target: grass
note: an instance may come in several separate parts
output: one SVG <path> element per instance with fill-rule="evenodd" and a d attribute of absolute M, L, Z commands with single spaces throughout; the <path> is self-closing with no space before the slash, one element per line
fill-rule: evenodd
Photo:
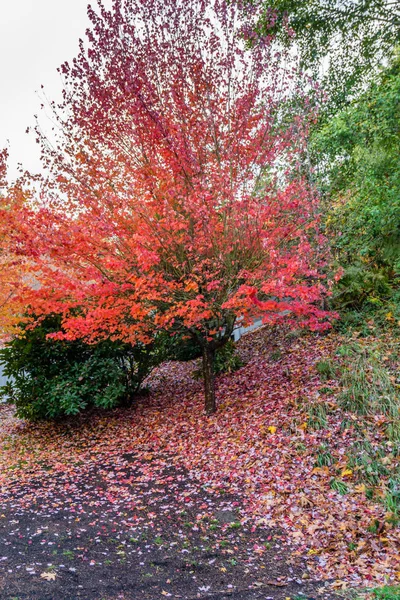
<path fill-rule="evenodd" d="M 396 366 L 398 367 L 398 350 L 396 342 L 392 343 L 375 338 L 373 342 L 365 345 L 352 342 L 339 347 L 336 354 L 342 358 L 341 384 L 342 388 L 338 401 L 343 409 L 364 417 L 360 422 L 349 420 L 343 427 L 350 426 L 359 431 L 359 439 L 350 450 L 348 455 L 349 467 L 357 473 L 357 478 L 371 486 L 369 492 L 372 497 L 374 488 L 379 486 L 383 489 L 382 500 L 387 511 L 396 519 L 400 516 L 400 473 L 396 465 L 396 458 L 400 453 L 400 396 Z M 381 440 L 378 444 L 370 442 L 379 431 Z"/>
<path fill-rule="evenodd" d="M 346 347 L 346 354 L 342 350 L 341 355 L 346 357 L 345 363 L 342 368 L 341 383 L 343 389 L 339 397 L 339 401 L 343 409 L 362 415 L 381 414 L 386 418 L 387 437 L 393 441 L 400 441 L 400 400 L 398 387 L 391 372 L 385 365 L 387 358 L 377 346 L 363 346 L 359 344 L 353 344 Z"/>
<path fill-rule="evenodd" d="M 332 379 L 334 377 L 335 373 L 335 368 L 334 363 L 330 360 L 320 360 L 316 365 L 316 369 L 320 376 L 323 381 L 327 381 Z"/>
<path fill-rule="evenodd" d="M 394 586 L 385 586 L 377 588 L 370 590 L 366 590 L 359 592 L 352 591 L 344 595 L 350 600 L 400 600 L 400 586 L 396 585 Z"/>
<path fill-rule="evenodd" d="M 270 358 L 272 362 L 276 362 L 280 360 L 282 357 L 282 353 L 279 349 L 274 351 L 270 354 Z"/>
<path fill-rule="evenodd" d="M 331 489 L 337 492 L 341 495 L 345 495 L 349 492 L 348 487 L 346 483 L 338 479 L 332 478 L 330 485 Z"/>
<path fill-rule="evenodd" d="M 384 503 L 388 511 L 394 515 L 399 516 L 400 514 L 400 476 L 394 478 L 390 478 L 386 489 L 386 493 L 384 499 Z"/>
<path fill-rule="evenodd" d="M 398 465 L 398 456 L 400 456 L 400 380 L 399 375 L 400 351 L 397 333 L 389 334 L 385 331 L 374 331 L 374 335 L 362 339 L 359 333 L 348 335 L 337 349 L 334 355 L 316 363 L 315 367 L 322 381 L 326 382 L 335 379 L 342 389 L 337 396 L 337 407 L 343 412 L 341 431 L 352 429 L 358 438 L 347 451 L 347 468 L 352 471 L 352 483 L 364 484 L 367 498 L 378 498 L 384 505 L 391 519 L 400 522 L 400 469 Z M 306 402 L 307 427 L 316 430 L 328 427 L 329 414 L 333 412 L 331 405 L 321 398 L 317 401 Z M 316 450 L 314 467 L 324 468 L 335 464 L 329 444 L 323 444 Z M 343 495 L 349 491 L 348 484 L 339 477 L 331 478 L 330 488 Z M 318 391 L 326 397 L 332 394 L 332 388 L 324 386 Z"/>
<path fill-rule="evenodd" d="M 374 597 L 378 600 L 400 600 L 400 586 L 384 586 L 386 587 L 375 589 L 373 592 Z"/>
<path fill-rule="evenodd" d="M 382 447 L 375 447 L 366 439 L 359 439 L 351 448 L 349 452 L 348 464 L 349 468 L 353 469 L 358 475 L 358 479 L 371 485 L 375 486 L 379 484 L 382 478 L 390 475 L 390 469 L 384 464 L 388 461 L 387 451 Z"/>
<path fill-rule="evenodd" d="M 323 429 L 327 427 L 327 416 L 329 409 L 325 403 L 321 402 L 316 402 L 309 405 L 308 414 L 307 426 L 311 429 L 317 429 L 315 430 Z"/>
<path fill-rule="evenodd" d="M 332 455 L 329 450 L 327 445 L 321 445 L 316 456 L 315 466 L 318 467 L 331 466 L 333 462 L 333 458 Z"/>

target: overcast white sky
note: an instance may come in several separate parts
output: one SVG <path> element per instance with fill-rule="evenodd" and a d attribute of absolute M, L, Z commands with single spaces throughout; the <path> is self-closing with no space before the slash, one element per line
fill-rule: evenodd
<path fill-rule="evenodd" d="M 73 58 L 77 52 L 79 38 L 83 37 L 88 24 L 86 9 L 89 0 L 0 0 L 0 148 L 4 147 L 9 139 L 10 153 L 10 177 L 16 176 L 16 164 L 22 161 L 24 168 L 36 171 L 40 170 L 39 154 L 32 135 L 25 135 L 26 126 L 34 124 L 33 115 L 38 113 L 41 102 L 36 92 L 44 85 L 46 94 L 49 99 L 56 99 L 60 96 L 61 84 L 57 69 L 64 61 Z"/>

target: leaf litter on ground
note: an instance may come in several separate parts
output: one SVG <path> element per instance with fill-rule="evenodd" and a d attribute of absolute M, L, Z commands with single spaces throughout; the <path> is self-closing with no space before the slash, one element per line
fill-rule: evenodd
<path fill-rule="evenodd" d="M 201 559 L 208 550 L 208 535 L 232 563 L 208 559 L 209 566 L 224 579 L 238 557 L 248 571 L 247 588 L 263 583 L 289 597 L 283 585 L 300 577 L 300 585 L 312 581 L 328 581 L 335 588 L 395 583 L 399 576 L 399 530 L 379 501 L 379 487 L 374 499 L 367 498 L 367 487 L 357 479 L 357 468 L 349 468 L 349 449 L 359 440 L 358 416 L 343 411 L 338 405 L 339 383 L 334 373 L 329 381 L 329 397 L 324 396 L 326 385 L 315 365 L 333 355 L 339 342 L 337 334 L 292 337 L 263 329 L 242 338 L 239 348 L 246 365 L 236 372 L 220 376 L 217 381 L 218 412 L 210 418 L 203 415 L 201 383 L 192 379 L 193 363 L 165 363 L 149 379 L 150 394 L 139 399 L 135 408 L 85 416 L 65 424 L 30 424 L 15 418 L 12 407 L 1 408 L 0 443 L 0 517 L 6 513 L 10 545 L 20 538 L 26 546 L 55 544 L 46 530 L 36 529 L 33 521 L 29 532 L 19 532 L 18 519 L 33 510 L 47 520 L 62 519 L 58 535 L 73 533 L 75 547 L 69 550 L 91 566 L 108 561 L 109 538 L 116 539 L 110 557 L 123 563 L 149 554 L 149 546 L 185 555 L 198 552 L 184 545 L 190 534 L 196 537 Z M 278 569 L 262 578 L 259 574 L 271 551 Z M 387 444 L 383 429 L 377 426 L 370 442 L 382 448 Z M 88 537 L 103 548 L 101 557 L 78 543 Z M 181 513 L 176 539 L 169 533 L 163 541 L 163 531 L 176 520 L 177 512 Z M 198 588 L 210 585 L 198 575 Z M 315 407 L 313 422 L 309 414 L 309 406 Z M 73 574 L 67 565 L 57 570 Z M 389 443 L 386 454 L 394 461 Z M 322 417 L 314 424 L 320 406 Z M 187 561 L 189 571 L 198 567 Z M 6 559 L 0 564 L 8 573 Z M 224 511 L 234 517 L 224 519 Z M 302 564 L 301 575 L 295 568 Z"/>

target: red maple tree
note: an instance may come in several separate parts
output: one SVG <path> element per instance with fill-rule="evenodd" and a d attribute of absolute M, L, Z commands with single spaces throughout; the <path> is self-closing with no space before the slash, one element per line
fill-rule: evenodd
<path fill-rule="evenodd" d="M 26 290 L 31 312 L 38 316 L 56 312 L 63 315 L 62 337 L 92 341 L 109 336 L 127 341 L 146 341 L 159 330 L 190 337 L 202 348 L 206 412 L 216 410 L 213 365 L 215 351 L 229 340 L 235 327 L 259 316 L 271 324 L 280 320 L 320 329 L 327 326 L 327 313 L 319 308 L 326 291 L 320 280 L 325 261 L 325 241 L 318 231 L 317 197 L 299 170 L 304 139 L 307 133 L 307 118 L 298 116 L 283 128 L 280 107 L 292 84 L 283 80 L 278 57 L 268 45 L 246 50 L 236 7 L 219 0 L 115 0 L 110 12 L 99 3 L 99 13 L 89 10 L 92 26 L 76 60 L 60 68 L 65 81 L 64 102 L 54 111 L 61 133 L 52 146 L 41 133 L 45 161 L 53 176 L 46 189 L 47 204 L 34 214 L 36 276 L 41 282 L 40 290 Z"/>
<path fill-rule="evenodd" d="M 14 333 L 20 319 L 20 314 L 25 304 L 20 292 L 29 279 L 29 273 L 33 264 L 30 259 L 31 251 L 25 235 L 27 222 L 26 217 L 29 213 L 28 205 L 30 193 L 24 189 L 21 179 L 13 183 L 8 182 L 7 171 L 8 150 L 3 148 L 0 152 L 0 345 L 12 333 Z"/>

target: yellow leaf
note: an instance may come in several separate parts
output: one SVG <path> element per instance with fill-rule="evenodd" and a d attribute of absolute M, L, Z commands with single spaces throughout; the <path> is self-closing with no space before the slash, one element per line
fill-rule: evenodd
<path fill-rule="evenodd" d="M 307 424 L 308 423 L 304 422 L 298 427 L 301 429 L 305 431 L 307 428 Z"/>
<path fill-rule="evenodd" d="M 343 478 L 344 477 L 347 476 L 351 476 L 353 473 L 354 472 L 350 469 L 344 469 L 341 474 Z"/>
<path fill-rule="evenodd" d="M 270 426 L 269 425 L 268 430 L 271 434 L 274 434 L 277 430 L 278 429 L 274 426 Z"/>
<path fill-rule="evenodd" d="M 360 485 L 356 485 L 355 488 L 354 488 L 357 493 L 365 493 L 366 489 L 366 488 L 365 484 L 358 484 Z"/>
<path fill-rule="evenodd" d="M 228 571 L 227 570 L 225 567 L 221 567 L 220 570 L 220 571 L 224 573 Z"/>

